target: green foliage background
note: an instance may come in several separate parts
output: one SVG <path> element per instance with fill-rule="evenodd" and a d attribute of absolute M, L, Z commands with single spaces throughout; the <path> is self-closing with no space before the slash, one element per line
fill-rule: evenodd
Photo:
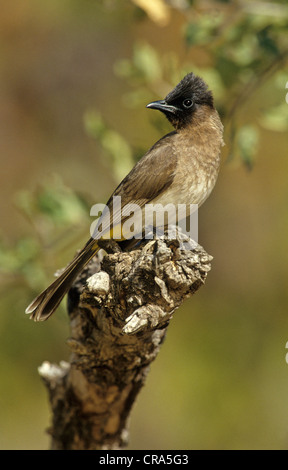
<path fill-rule="evenodd" d="M 46 431 L 50 420 L 47 396 L 36 369 L 45 360 L 58 362 L 70 356 L 65 341 L 69 334 L 64 306 L 49 322 L 34 325 L 24 314 L 25 308 L 36 293 L 50 282 L 55 270 L 65 265 L 88 237 L 91 220 L 89 213 L 92 204 L 106 201 L 116 185 L 143 153 L 170 127 L 160 114 L 144 109 L 149 101 L 162 98 L 187 72 L 194 71 L 204 78 L 214 92 L 216 104 L 225 125 L 225 143 L 221 174 L 213 194 L 201 209 L 199 241 L 214 257 L 213 268 L 204 287 L 175 313 L 165 342 L 132 413 L 130 449 L 286 449 L 288 445 L 288 366 L 285 361 L 288 332 L 287 297 L 288 161 L 287 157 L 288 99 L 288 7 L 286 1 L 156 1 L 123 1 L 51 0 L 47 2 L 12 0 L 1 5 L 0 30 L 0 148 L 1 168 L 0 317 L 0 449 L 44 449 L 50 446 Z"/>

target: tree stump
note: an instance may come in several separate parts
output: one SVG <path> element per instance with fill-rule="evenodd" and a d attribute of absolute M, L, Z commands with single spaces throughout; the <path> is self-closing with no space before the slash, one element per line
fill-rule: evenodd
<path fill-rule="evenodd" d="M 101 259 L 95 257 L 88 265 L 69 292 L 68 309 L 70 319 L 71 335 L 68 343 L 72 351 L 69 363 L 65 362 L 55 365 L 46 362 L 38 369 L 48 389 L 53 418 L 50 433 L 52 438 L 51 449 L 70 450 L 120 449 L 128 444 L 128 420 L 131 409 L 136 397 L 143 386 L 151 363 L 156 357 L 166 334 L 167 328 L 174 313 L 184 300 L 192 295 L 204 284 L 212 259 L 201 246 L 186 238 L 184 250 L 182 244 L 183 239 L 169 240 L 165 239 L 151 240 L 129 252 L 120 252 L 113 244 L 105 246 L 108 253 Z"/>

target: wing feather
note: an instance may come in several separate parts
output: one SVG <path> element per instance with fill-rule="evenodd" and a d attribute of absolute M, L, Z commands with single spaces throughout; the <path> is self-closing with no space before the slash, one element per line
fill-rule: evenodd
<path fill-rule="evenodd" d="M 171 132 L 156 143 L 139 161 L 117 187 L 107 202 L 108 212 L 103 212 L 96 227 L 101 227 L 101 234 L 110 232 L 111 223 L 113 222 L 114 226 L 126 220 L 129 216 L 123 217 L 122 213 L 124 205 L 127 212 L 132 204 L 137 204 L 141 208 L 146 204 L 152 201 L 170 186 L 174 180 L 177 163 L 177 157 L 173 144 L 175 132 Z M 115 209 L 113 206 L 113 196 L 121 196 L 121 205 Z M 112 217 L 112 208 L 113 210 L 113 220 Z"/>

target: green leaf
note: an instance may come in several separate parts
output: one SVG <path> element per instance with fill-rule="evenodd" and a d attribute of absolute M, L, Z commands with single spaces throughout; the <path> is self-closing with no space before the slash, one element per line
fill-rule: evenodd
<path fill-rule="evenodd" d="M 232 60 L 222 55 L 221 55 L 217 57 L 216 65 L 216 69 L 217 69 L 221 77 L 223 84 L 227 87 L 229 87 L 233 85 L 237 80 L 238 75 L 239 77 L 239 72 L 241 69 L 239 65 L 237 64 Z"/>
<path fill-rule="evenodd" d="M 155 49 L 147 43 L 136 43 L 134 50 L 134 54 L 133 61 L 136 68 L 148 81 L 153 81 L 158 80 L 161 76 L 161 69 L 159 57 Z"/>
<path fill-rule="evenodd" d="M 283 132 L 288 130 L 288 105 L 285 101 L 278 106 L 277 106 L 270 109 L 266 110 L 262 117 L 260 119 L 260 124 L 265 128 L 269 130 L 279 132 Z"/>
<path fill-rule="evenodd" d="M 270 33 L 272 28 L 272 25 L 268 25 L 268 26 L 259 31 L 258 30 L 257 37 L 260 47 L 265 51 L 263 52 L 276 56 L 280 54 L 279 48 L 276 42 L 272 37 Z"/>
<path fill-rule="evenodd" d="M 258 149 L 259 135 L 258 129 L 252 125 L 245 125 L 239 129 L 237 135 L 237 139 L 238 147 L 240 154 L 240 156 L 245 165 L 248 169 L 252 169 L 255 160 L 255 156 Z"/>
<path fill-rule="evenodd" d="M 106 154 L 110 155 L 110 162 L 112 165 L 112 169 L 116 181 L 123 179 L 133 166 L 133 157 L 131 148 L 128 142 L 117 132 L 107 126 L 99 112 L 95 110 L 88 110 L 84 116 L 84 125 L 87 132 L 99 142 Z"/>

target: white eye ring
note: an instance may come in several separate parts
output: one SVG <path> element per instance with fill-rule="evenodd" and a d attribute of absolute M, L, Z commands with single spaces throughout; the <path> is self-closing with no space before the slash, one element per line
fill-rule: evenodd
<path fill-rule="evenodd" d="M 194 102 L 190 99 L 186 99 L 183 101 L 183 105 L 185 108 L 189 108 L 192 107 L 193 103 Z"/>

